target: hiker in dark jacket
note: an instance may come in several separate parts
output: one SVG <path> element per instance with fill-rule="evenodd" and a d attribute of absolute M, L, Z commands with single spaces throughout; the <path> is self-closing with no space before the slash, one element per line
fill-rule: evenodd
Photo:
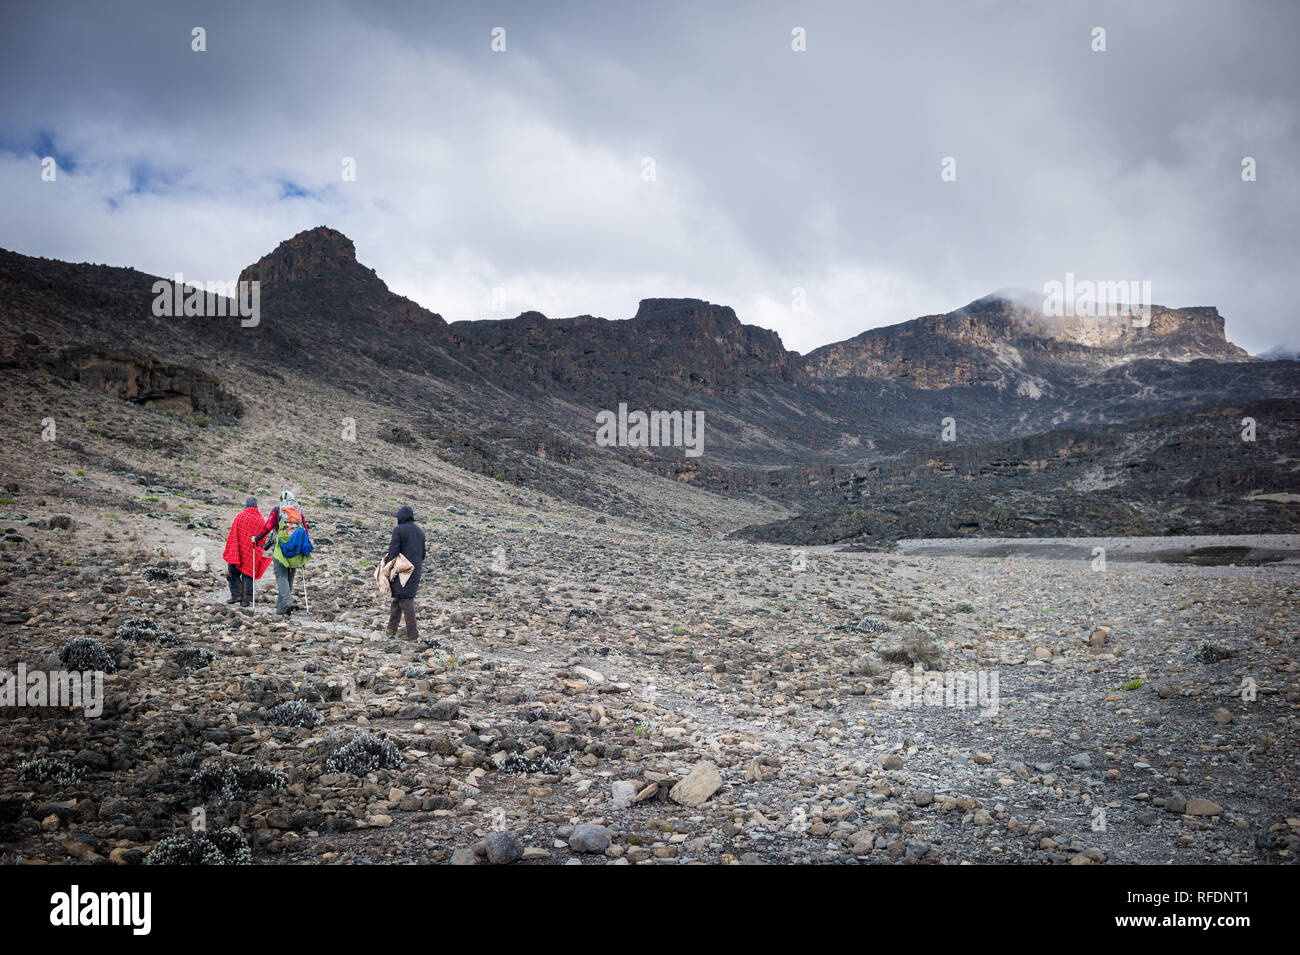
<path fill-rule="evenodd" d="M 426 554 L 425 534 L 415 521 L 412 507 L 404 505 L 397 512 L 397 525 L 393 531 L 384 563 L 394 560 L 400 554 L 406 558 L 414 568 L 403 584 L 397 576 L 393 577 L 390 582 L 392 599 L 387 631 L 390 637 L 395 636 L 401 618 L 405 618 L 406 638 L 412 640 L 418 639 L 414 600 L 421 578 L 422 565 Z"/>

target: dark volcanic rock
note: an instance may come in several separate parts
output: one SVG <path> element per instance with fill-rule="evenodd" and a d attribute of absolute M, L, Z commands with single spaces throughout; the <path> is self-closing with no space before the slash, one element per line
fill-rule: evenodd
<path fill-rule="evenodd" d="M 63 351 L 49 363 L 53 372 L 61 377 L 99 389 L 127 401 L 179 414 L 199 412 L 223 419 L 241 414 L 239 400 L 224 391 L 216 378 L 206 372 L 181 365 L 162 362 L 146 356 L 124 352 L 116 352 L 88 346 L 80 346 Z"/>
<path fill-rule="evenodd" d="M 619 380 L 627 398 L 635 400 L 629 386 L 639 383 L 655 387 L 672 384 L 707 393 L 733 391 L 746 385 L 762 382 L 796 383 L 804 380 L 799 355 L 786 350 L 775 332 L 741 323 L 731 308 L 693 299 L 645 299 L 630 322 L 585 316 L 552 320 L 537 312 L 527 312 L 509 321 L 480 321 L 459 323 L 452 328 L 481 347 L 500 368 L 510 364 L 534 383 L 559 383 L 585 394 L 599 393 L 602 384 Z"/>

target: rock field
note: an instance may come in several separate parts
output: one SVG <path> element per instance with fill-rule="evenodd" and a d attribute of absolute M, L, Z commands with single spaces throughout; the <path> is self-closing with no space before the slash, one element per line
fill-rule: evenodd
<path fill-rule="evenodd" d="M 274 863 L 637 864 L 814 862 L 903 864 L 1294 863 L 1300 843 L 1298 765 L 1300 566 L 1292 557 L 1244 567 L 1116 558 L 1099 570 L 1086 547 L 1051 555 L 976 556 L 803 550 L 723 539 L 730 529 L 763 516 L 755 506 L 646 483 L 638 515 L 661 509 L 662 522 L 603 515 L 364 439 L 345 448 L 312 447 L 283 475 L 270 411 L 254 407 L 241 427 L 205 427 L 98 395 L 64 403 L 58 440 L 42 443 L 35 427 L 50 397 L 34 381 L 15 386 L 2 424 L 7 460 L 0 514 L 0 668 L 55 669 L 67 644 L 88 637 L 110 662 L 101 717 L 51 707 L 0 709 L 0 852 L 6 862 L 244 861 Z M 287 620 L 273 615 L 269 572 L 252 611 L 227 605 L 220 553 L 228 523 L 250 488 L 268 508 L 284 483 L 296 488 L 319 547 L 306 572 L 308 606 Z M 385 637 L 386 608 L 370 578 L 398 502 L 410 501 L 429 537 L 419 643 Z M 314 415 L 333 421 L 343 411 L 322 394 L 290 438 L 307 449 Z M 409 474 L 409 483 L 362 477 L 366 459 Z M 1279 535 L 1268 546 L 1296 554 L 1300 539 Z M 94 661 L 95 647 L 84 642 L 64 657 Z"/>

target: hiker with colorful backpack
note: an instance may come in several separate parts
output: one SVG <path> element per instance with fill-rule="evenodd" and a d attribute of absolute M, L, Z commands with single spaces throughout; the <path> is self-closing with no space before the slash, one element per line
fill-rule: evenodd
<path fill-rule="evenodd" d="M 306 524 L 292 492 L 286 491 L 281 494 L 280 504 L 273 509 L 267 524 L 253 539 L 256 544 L 269 535 L 268 544 L 271 550 L 272 563 L 277 585 L 277 599 L 276 614 L 289 616 L 297 608 L 294 602 L 292 589 L 297 571 L 305 565 L 313 549 Z"/>
<path fill-rule="evenodd" d="M 223 553 L 223 558 L 228 566 L 227 578 L 231 595 L 227 602 L 231 604 L 238 603 L 242 606 L 250 606 L 253 599 L 254 581 L 262 576 L 271 561 L 253 542 L 253 533 L 264 524 L 256 497 L 249 496 L 246 500 L 244 509 L 232 521 Z"/>
<path fill-rule="evenodd" d="M 292 492 L 286 489 L 280 496 L 280 503 L 273 507 L 266 521 L 254 539 L 255 543 L 261 545 L 263 539 L 277 529 L 280 521 L 280 511 L 282 507 L 291 507 L 297 510 L 301 517 L 301 509 Z M 304 517 L 301 525 L 309 532 L 311 531 Z M 269 551 L 271 547 L 271 541 L 267 540 L 264 549 Z"/>
<path fill-rule="evenodd" d="M 295 507 L 281 507 L 280 522 L 274 537 L 273 558 L 278 590 L 277 613 L 288 615 L 298 608 L 292 598 L 292 589 L 296 573 L 307 563 L 314 548 L 307 531 L 303 524 L 300 512 Z M 306 584 L 304 579 L 304 598 Z"/>

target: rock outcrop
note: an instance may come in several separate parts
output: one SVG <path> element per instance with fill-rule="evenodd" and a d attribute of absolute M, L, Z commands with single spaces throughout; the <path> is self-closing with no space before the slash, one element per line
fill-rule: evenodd
<path fill-rule="evenodd" d="M 314 310 L 360 322 L 394 327 L 439 328 L 447 325 L 442 317 L 391 291 L 374 270 L 358 263 L 354 242 L 343 234 L 327 227 L 318 227 L 293 236 L 240 273 L 240 281 L 259 281 L 263 297 L 274 300 L 282 307 L 288 307 L 290 298 L 296 298 L 299 311 Z"/>
<path fill-rule="evenodd" d="M 161 362 L 146 356 L 82 346 L 62 351 L 48 363 L 52 372 L 60 377 L 97 388 L 129 402 L 178 414 L 201 413 L 224 419 L 239 415 L 241 411 L 239 400 L 223 390 L 218 380 L 206 372 L 177 364 Z"/>
<path fill-rule="evenodd" d="M 853 377 L 906 380 L 922 390 L 981 384 L 1015 387 L 1032 396 L 1054 381 L 1075 379 L 1137 359 L 1249 361 L 1249 354 L 1226 340 L 1223 318 L 1213 306 L 1173 309 L 1153 304 L 1149 316 L 1053 317 L 1045 315 L 1039 303 L 1030 304 L 1026 297 L 994 294 L 954 311 L 869 330 L 853 338 L 816 349 L 805 356 L 804 364 L 811 378 L 824 380 Z"/>
<path fill-rule="evenodd" d="M 516 380 L 562 384 L 590 393 L 602 384 L 674 385 L 706 393 L 728 393 L 755 384 L 804 382 L 799 355 L 784 348 L 777 333 L 740 322 L 732 308 L 694 299 L 645 299 L 633 319 L 625 321 L 585 316 L 553 320 L 533 310 L 508 321 L 489 320 L 458 323 L 451 327 L 462 338 L 464 350 L 481 349 L 500 373 L 513 367 Z"/>

